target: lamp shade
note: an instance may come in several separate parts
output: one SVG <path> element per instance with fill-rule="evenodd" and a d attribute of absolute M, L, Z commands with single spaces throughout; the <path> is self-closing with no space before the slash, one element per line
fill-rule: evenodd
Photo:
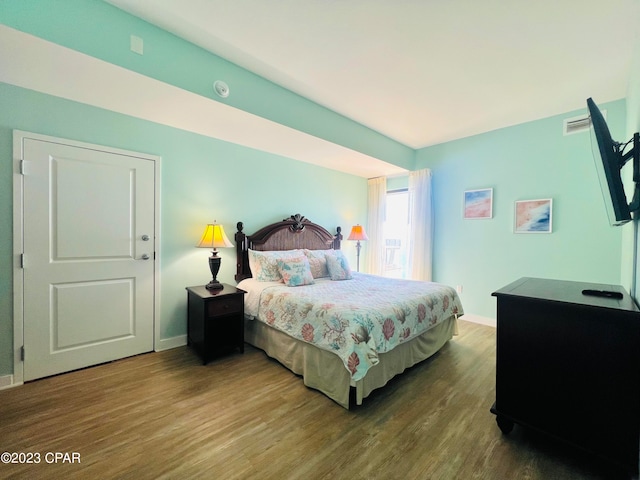
<path fill-rule="evenodd" d="M 204 248 L 209 248 L 215 250 L 216 248 L 233 247 L 233 245 L 227 237 L 225 233 L 222 225 L 214 223 L 215 224 L 208 224 L 200 241 L 197 245 L 197 247 Z"/>
<path fill-rule="evenodd" d="M 347 240 L 368 241 L 368 237 L 364 229 L 361 225 L 357 224 L 358 225 L 353 226 Z"/>

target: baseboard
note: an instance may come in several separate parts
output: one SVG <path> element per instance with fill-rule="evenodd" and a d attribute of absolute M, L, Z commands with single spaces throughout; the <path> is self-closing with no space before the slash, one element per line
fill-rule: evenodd
<path fill-rule="evenodd" d="M 13 375 L 2 375 L 4 376 L 0 376 L 0 390 L 1 390 L 13 387 L 18 385 L 20 384 L 14 384 L 13 379 Z"/>
<path fill-rule="evenodd" d="M 464 313 L 459 319 L 480 324 L 490 326 L 495 328 L 497 325 L 497 321 L 493 318 L 470 314 Z"/>
<path fill-rule="evenodd" d="M 187 345 L 187 334 L 160 340 L 158 345 L 156 345 L 155 351 L 161 351 L 179 347 Z"/>
<path fill-rule="evenodd" d="M 187 344 L 187 334 L 178 336 L 166 339 L 161 339 L 155 351 L 159 351 L 166 350 L 183 346 Z M 14 383 L 14 375 L 0 375 L 0 390 L 2 390 L 17 386 L 23 383 Z"/>

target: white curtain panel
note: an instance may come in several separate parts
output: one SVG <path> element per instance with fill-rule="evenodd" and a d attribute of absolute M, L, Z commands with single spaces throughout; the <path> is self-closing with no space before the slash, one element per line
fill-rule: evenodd
<path fill-rule="evenodd" d="M 364 265 L 365 267 L 364 272 L 371 274 L 382 275 L 384 270 L 384 222 L 386 210 L 386 177 L 379 177 L 368 180 L 368 220 L 366 230 L 368 238 Z"/>
<path fill-rule="evenodd" d="M 416 280 L 432 281 L 432 253 L 433 231 L 432 196 L 432 173 L 428 168 L 418 171 L 410 172 L 409 177 L 411 235 L 408 252 L 409 278 Z"/>

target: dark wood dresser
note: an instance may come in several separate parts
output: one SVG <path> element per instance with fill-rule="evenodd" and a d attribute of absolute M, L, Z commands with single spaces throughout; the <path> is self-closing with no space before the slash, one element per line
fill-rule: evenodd
<path fill-rule="evenodd" d="M 496 401 L 491 409 L 503 433 L 509 433 L 515 423 L 548 434 L 612 461 L 633 472 L 638 470 L 640 426 L 640 311 L 627 292 L 620 286 L 531 278 L 522 278 L 493 293 L 497 298 L 497 336 Z M 583 290 L 614 291 L 623 298 L 612 298 L 584 295 Z"/>

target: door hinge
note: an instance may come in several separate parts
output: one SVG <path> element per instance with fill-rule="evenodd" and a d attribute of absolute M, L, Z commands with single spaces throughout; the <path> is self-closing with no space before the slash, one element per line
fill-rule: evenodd
<path fill-rule="evenodd" d="M 19 172 L 21 175 L 25 175 L 25 160 L 20 160 L 19 165 Z"/>
<path fill-rule="evenodd" d="M 25 349 L 23 345 L 21 348 L 20 356 L 20 360 L 23 361 L 25 360 Z"/>
<path fill-rule="evenodd" d="M 26 254 L 22 253 L 20 255 L 20 268 L 23 269 L 25 268 L 25 255 Z"/>

